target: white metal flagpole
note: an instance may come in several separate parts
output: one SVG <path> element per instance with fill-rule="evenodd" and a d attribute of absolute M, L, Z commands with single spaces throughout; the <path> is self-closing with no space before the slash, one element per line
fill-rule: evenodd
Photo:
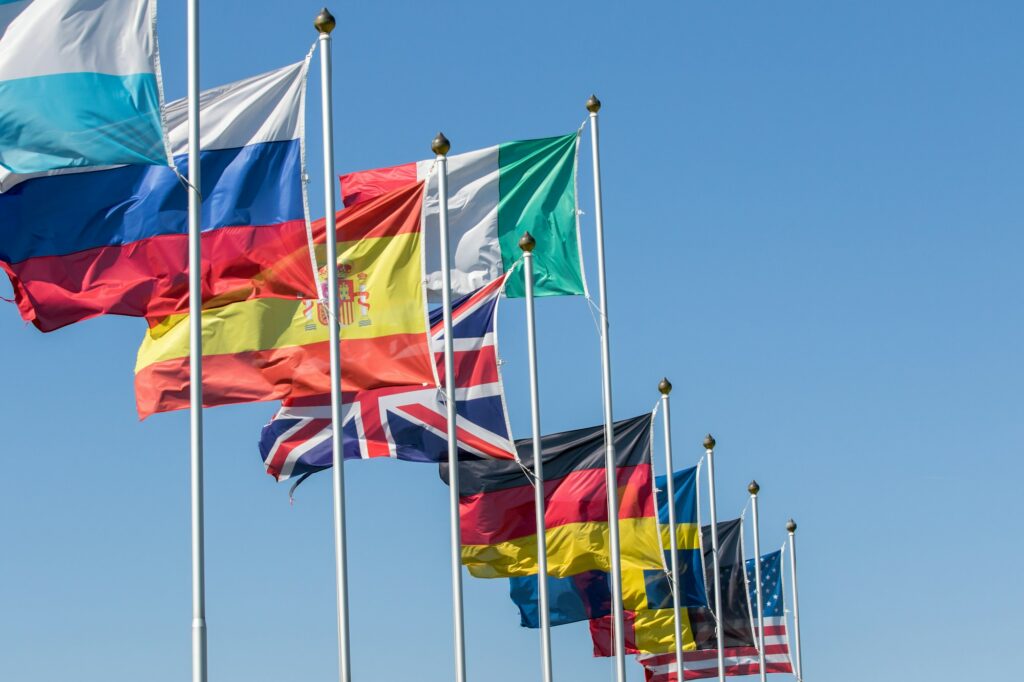
<path fill-rule="evenodd" d="M 449 476 L 452 583 L 455 682 L 465 682 L 466 678 L 461 553 L 461 535 L 459 511 L 459 470 L 458 466 L 456 384 L 454 364 L 454 347 L 453 343 L 449 233 L 448 222 L 447 154 L 450 150 L 450 142 L 440 131 L 430 146 L 436 157 L 438 179 L 440 240 L 441 244 L 442 304 L 444 332 L 445 394 L 447 413 L 447 435 Z"/>
<path fill-rule="evenodd" d="M 199 47 L 198 0 L 188 0 L 187 6 L 188 170 L 188 245 L 190 340 L 190 415 L 192 583 L 192 682 L 207 682 L 207 638 L 205 612 L 205 562 L 204 529 L 202 373 L 201 212 L 201 195 L 199 91 Z"/>
<path fill-rule="evenodd" d="M 720 682 L 725 682 L 724 647 L 724 620 L 722 616 L 721 595 L 720 563 L 718 543 L 717 512 L 715 490 L 714 459 L 714 448 L 717 441 L 708 433 L 703 442 L 708 460 L 708 479 L 713 568 L 713 581 L 715 596 L 715 613 L 718 674 Z"/>
<path fill-rule="evenodd" d="M 758 636 L 758 650 L 760 677 L 761 682 L 766 682 L 765 658 L 763 604 L 761 569 L 761 558 L 759 538 L 758 495 L 760 488 L 755 479 L 748 486 L 748 491 L 751 496 L 753 532 L 755 561 L 756 601 Z"/>
<path fill-rule="evenodd" d="M 675 647 L 677 670 L 677 679 L 682 680 L 684 667 L 681 613 L 681 598 L 679 584 L 679 569 L 678 542 L 676 530 L 675 496 L 674 481 L 674 469 L 671 446 L 671 424 L 669 395 L 672 389 L 672 385 L 667 378 L 663 378 L 658 386 L 664 410 L 664 427 L 667 492 L 671 562 L 671 581 L 673 594 L 674 627 Z"/>
<path fill-rule="evenodd" d="M 803 682 L 802 669 L 801 646 L 798 598 L 797 568 L 795 542 L 795 532 L 797 528 L 797 524 L 793 519 L 789 519 L 786 526 L 789 538 L 792 589 L 794 621 L 794 637 L 796 660 L 796 677 L 799 682 Z"/>
<path fill-rule="evenodd" d="M 603 212 L 600 175 L 598 114 L 602 102 L 593 94 L 586 102 L 591 128 L 596 234 L 601 321 L 601 348 L 603 400 L 604 404 L 606 488 L 607 492 L 610 563 L 612 583 L 613 629 L 617 682 L 626 682 L 624 628 L 620 544 L 619 538 L 617 486 L 617 470 L 614 444 L 608 308 L 604 248 Z"/>
<path fill-rule="evenodd" d="M 534 296 L 533 251 L 537 243 L 529 232 L 525 232 L 518 243 L 523 253 L 528 343 L 528 357 L 530 377 L 532 443 L 535 479 L 535 506 L 537 533 L 538 588 L 541 638 L 542 682 L 551 682 L 552 676 L 550 629 L 550 610 L 547 579 L 548 573 L 545 514 L 544 480 L 541 441 L 538 373 L 536 343 L 536 327 L 534 309 Z"/>
<path fill-rule="evenodd" d="M 336 595 L 337 605 L 339 678 L 341 682 L 349 682 L 351 675 L 349 640 L 348 592 L 342 413 L 339 300 L 337 263 L 338 259 L 336 230 L 333 131 L 331 33 L 337 24 L 335 19 L 325 7 L 313 21 L 319 36 L 321 76 L 321 96 L 322 106 L 326 256 L 328 287 L 331 395 L 333 511 L 336 572 Z"/>

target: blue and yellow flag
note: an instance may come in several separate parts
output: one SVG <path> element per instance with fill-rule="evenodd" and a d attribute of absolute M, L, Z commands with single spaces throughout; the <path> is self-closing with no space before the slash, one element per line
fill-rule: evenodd
<path fill-rule="evenodd" d="M 697 517 L 697 467 L 673 473 L 678 560 L 680 572 L 681 603 L 683 607 L 707 606 L 700 549 L 699 528 Z M 611 580 L 609 574 L 599 571 L 589 571 L 564 578 L 548 577 L 552 626 L 582 621 L 599 621 L 611 614 Z M 638 631 L 658 631 L 658 627 L 667 615 L 670 632 L 673 607 L 670 584 L 666 570 L 650 569 L 645 570 L 625 569 L 623 573 L 623 589 L 624 607 L 642 625 Z M 538 585 L 536 576 L 511 578 L 509 594 L 520 610 L 522 626 L 539 628 Z M 665 477 L 659 475 L 655 480 L 658 504 L 658 515 L 666 568 L 671 566 L 669 513 Z M 654 636 L 662 640 L 660 633 Z"/>

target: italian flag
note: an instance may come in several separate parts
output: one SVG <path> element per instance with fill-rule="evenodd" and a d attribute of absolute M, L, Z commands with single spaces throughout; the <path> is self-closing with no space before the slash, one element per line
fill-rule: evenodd
<path fill-rule="evenodd" d="M 524 232 L 529 231 L 538 242 L 534 252 L 535 292 L 537 296 L 585 294 L 577 215 L 576 180 L 578 133 L 563 136 L 506 143 L 448 157 L 449 233 L 452 249 L 452 295 L 466 295 L 509 272 L 522 255 L 517 243 Z M 435 158 L 396 166 L 346 174 L 340 177 L 344 205 L 350 207 L 416 181 L 426 181 L 423 221 L 428 298 L 440 302 L 441 290 L 438 184 Z M 525 295 L 522 271 L 513 273 L 506 286 L 507 296 L 520 297 Z"/>

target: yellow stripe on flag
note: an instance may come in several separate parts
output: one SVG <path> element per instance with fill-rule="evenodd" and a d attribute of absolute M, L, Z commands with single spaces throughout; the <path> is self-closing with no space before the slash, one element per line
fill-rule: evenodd
<path fill-rule="evenodd" d="M 420 234 L 416 232 L 339 244 L 339 276 L 341 292 L 342 340 L 370 339 L 397 334 L 426 334 L 425 306 L 421 277 Z M 203 356 L 212 356 L 291 347 L 328 341 L 326 306 L 315 301 L 271 299 L 245 301 L 205 311 L 202 320 Z M 154 363 L 187 357 L 189 353 L 188 315 L 176 315 L 162 320 L 148 330 L 137 355 L 136 372 Z"/>
<path fill-rule="evenodd" d="M 636 647 L 640 652 L 652 654 L 661 653 L 670 653 L 675 651 L 674 621 L 674 609 L 669 609 L 637 611 L 634 616 L 634 634 Z M 680 609 L 683 646 L 684 650 L 691 651 L 696 649 L 692 628 L 687 608 Z"/>
<path fill-rule="evenodd" d="M 546 530 L 549 575 L 564 577 L 590 570 L 610 571 L 609 556 L 608 526 L 607 522 L 582 522 L 563 525 Z M 537 573 L 537 551 L 536 534 L 490 545 L 462 545 L 462 562 L 475 578 L 494 578 L 533 575 Z M 648 569 L 661 569 L 663 565 L 662 553 L 658 545 L 657 521 L 654 517 L 643 517 L 619 520 L 621 557 L 623 568 Z"/>
<path fill-rule="evenodd" d="M 676 525 L 676 541 L 678 550 L 695 550 L 700 548 L 699 539 L 700 530 L 698 524 L 694 523 L 681 523 Z M 670 550 L 671 546 L 668 524 L 664 524 L 660 528 L 663 550 Z"/>

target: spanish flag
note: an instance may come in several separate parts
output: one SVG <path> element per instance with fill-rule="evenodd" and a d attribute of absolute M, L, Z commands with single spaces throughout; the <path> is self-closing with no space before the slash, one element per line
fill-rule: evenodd
<path fill-rule="evenodd" d="M 418 182 L 337 214 L 337 225 L 343 391 L 353 391 L 391 386 L 436 385 L 429 344 L 423 279 L 421 225 L 423 184 Z M 202 323 L 203 353 L 203 402 L 205 406 L 296 398 L 330 392 L 328 316 L 324 300 L 255 299 L 204 310 Z M 142 418 L 154 413 L 186 408 L 189 404 L 189 315 L 175 315 L 152 324 L 138 352 L 135 376 L 137 410 Z M 320 262 L 324 262 L 324 221 L 313 227 Z M 326 281 L 326 269 L 321 267 L 320 278 Z"/>
<path fill-rule="evenodd" d="M 541 445 L 544 468 L 546 509 L 545 518 L 549 575 L 563 577 L 591 570 L 610 571 L 608 514 L 605 478 L 605 445 L 603 425 L 541 437 Z M 520 462 L 498 460 L 460 461 L 460 510 L 463 563 L 474 577 L 488 578 L 532 575 L 537 573 L 537 548 L 533 485 L 524 470 L 533 470 L 532 439 L 516 441 Z M 618 479 L 617 484 L 621 557 L 623 569 L 660 569 L 663 565 L 655 512 L 651 460 L 651 414 L 647 414 L 613 424 Z M 441 464 L 441 478 L 448 482 L 448 464 Z"/>

